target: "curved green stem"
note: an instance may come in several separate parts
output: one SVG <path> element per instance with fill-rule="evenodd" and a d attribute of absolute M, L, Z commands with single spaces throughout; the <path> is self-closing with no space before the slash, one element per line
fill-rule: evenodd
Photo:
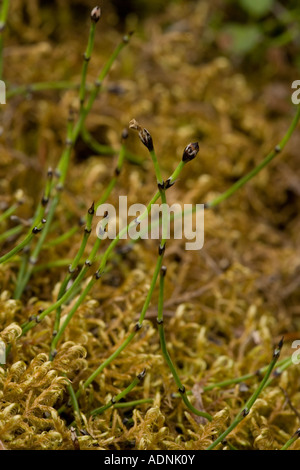
<path fill-rule="evenodd" d="M 166 272 L 166 268 L 161 269 L 160 282 L 159 298 L 158 309 L 158 314 L 157 321 L 160 340 L 163 355 L 174 378 L 175 382 L 183 401 L 187 407 L 190 411 L 198 416 L 205 418 L 209 421 L 212 421 L 212 416 L 208 413 L 199 410 L 194 407 L 189 401 L 185 387 L 183 386 L 176 369 L 168 352 L 165 338 L 164 325 L 163 309 L 164 295 L 164 281 Z"/>
<path fill-rule="evenodd" d="M 227 199 L 231 196 L 238 190 L 242 187 L 255 176 L 273 160 L 284 148 L 290 139 L 299 121 L 300 117 L 300 106 L 299 106 L 290 126 L 288 130 L 283 138 L 277 146 L 268 154 L 266 158 L 251 171 L 248 174 L 241 178 L 235 183 L 226 191 L 212 201 L 207 203 L 206 206 L 208 208 L 212 208 L 216 206 Z"/>
<path fill-rule="evenodd" d="M 280 352 L 282 347 L 282 339 L 278 346 L 274 351 L 272 360 L 263 379 L 255 391 L 241 410 L 230 426 L 205 450 L 212 450 L 228 436 L 249 413 L 256 400 L 267 384 L 274 368 L 280 356 Z"/>
<path fill-rule="evenodd" d="M 14 214 L 14 213 L 17 209 L 19 206 L 19 204 L 15 203 L 17 204 L 14 204 L 10 207 L 4 212 L 0 215 L 0 223 L 2 222 L 9 217 Z"/>
<path fill-rule="evenodd" d="M 287 450 L 300 436 L 300 427 L 291 438 L 282 446 L 280 450 Z"/>
<path fill-rule="evenodd" d="M 1 242 L 8 239 L 13 236 L 17 235 L 22 232 L 23 228 L 24 228 L 23 225 L 19 225 L 17 226 L 12 228 L 1 234 L 0 235 L 0 242 Z"/>
<path fill-rule="evenodd" d="M 80 85 L 65 81 L 49 81 L 45 82 L 40 82 L 34 83 L 27 85 L 17 86 L 10 88 L 7 92 L 7 99 L 12 98 L 15 96 L 34 93 L 35 92 L 45 91 L 66 90 L 70 90 L 74 89 L 75 90 L 80 88 Z M 90 85 L 86 85 L 86 90 L 89 90 L 93 87 Z"/>
<path fill-rule="evenodd" d="M 92 411 L 89 416 L 94 416 L 102 414 L 108 409 L 114 406 L 122 399 L 127 395 L 142 381 L 145 376 L 146 371 L 143 371 L 142 373 L 137 376 L 129 386 L 117 395 L 111 399 L 109 403 Z"/>
<path fill-rule="evenodd" d="M 71 152 L 73 146 L 82 130 L 86 119 L 98 95 L 104 79 L 108 74 L 114 62 L 123 48 L 129 41 L 129 36 L 124 36 L 122 41 L 113 52 L 100 73 L 98 79 L 91 92 L 87 105 L 81 108 L 78 120 L 73 129 L 72 135 L 70 139 L 67 139 L 67 145 L 58 165 L 58 169 L 60 174 L 60 186 L 63 187 L 66 175 Z M 7 261 L 17 253 L 21 251 L 24 247 L 30 243 L 33 237 L 31 233 L 28 233 L 27 237 L 17 246 L 7 254 L 0 258 L 0 264 Z M 38 228 L 41 221 L 44 218 L 45 208 L 41 205 L 37 213 L 35 224 Z"/>

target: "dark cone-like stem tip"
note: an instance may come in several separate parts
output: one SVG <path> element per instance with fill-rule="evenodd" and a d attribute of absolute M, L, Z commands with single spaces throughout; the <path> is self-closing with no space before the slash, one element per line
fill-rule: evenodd
<path fill-rule="evenodd" d="M 166 266 L 162 266 L 161 270 L 161 274 L 164 278 L 166 276 L 167 272 L 167 267 Z"/>
<path fill-rule="evenodd" d="M 198 153 L 199 151 L 199 146 L 198 142 L 194 143 L 190 143 L 185 149 L 183 153 L 182 161 L 184 162 L 188 162 L 194 159 Z"/>
<path fill-rule="evenodd" d="M 151 136 L 148 130 L 144 128 L 142 128 L 138 122 L 134 119 L 130 121 L 129 126 L 130 129 L 133 129 L 138 131 L 140 140 L 147 148 L 150 152 L 154 149 L 153 145 L 153 141 Z"/>
<path fill-rule="evenodd" d="M 137 378 L 141 381 L 145 378 L 146 374 L 146 369 L 145 369 L 139 374 L 138 374 Z"/>
<path fill-rule="evenodd" d="M 91 206 L 88 211 L 88 212 L 90 215 L 94 215 L 95 211 L 95 206 L 94 201 Z"/>
<path fill-rule="evenodd" d="M 98 22 L 101 16 L 101 10 L 99 6 L 96 6 L 91 12 L 91 20 L 96 23 Z"/>

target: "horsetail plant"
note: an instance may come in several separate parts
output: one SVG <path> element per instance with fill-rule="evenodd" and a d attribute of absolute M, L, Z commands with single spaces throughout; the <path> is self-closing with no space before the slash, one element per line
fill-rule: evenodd
<path fill-rule="evenodd" d="M 189 144 L 184 151 L 182 160 L 173 173 L 164 184 L 160 174 L 157 170 L 158 166 L 157 160 L 154 151 L 152 139 L 148 131 L 144 132 L 140 137 L 142 142 L 145 143 L 150 153 L 152 153 L 151 158 L 155 161 L 157 182 L 160 183 L 159 189 L 149 203 L 145 212 L 139 216 L 138 221 L 130 222 L 126 228 L 121 231 L 111 243 L 103 255 L 99 268 L 95 275 L 89 282 L 80 297 L 71 310 L 60 330 L 59 334 L 54 331 L 54 337 L 51 350 L 50 358 L 54 358 L 56 354 L 55 348 L 65 329 L 69 323 L 72 317 L 98 279 L 100 278 L 100 274 L 104 271 L 109 256 L 124 232 L 133 224 L 139 223 L 149 212 L 152 205 L 158 200 L 161 195 L 163 185 L 167 189 L 172 186 L 175 182 L 186 163 L 193 159 L 196 155 L 199 149 L 198 144 Z M 84 388 L 87 388 L 103 370 L 106 367 L 120 354 L 132 340 L 141 327 L 141 325 L 145 317 L 163 261 L 163 244 L 161 243 L 159 252 L 159 256 L 148 295 L 141 313 L 140 319 L 134 330 L 123 344 L 85 381 Z M 92 262 L 87 261 L 81 272 L 75 280 L 71 288 L 53 305 L 41 313 L 38 318 L 30 321 L 23 326 L 23 335 L 41 321 L 54 310 L 62 305 L 66 302 L 73 292 L 81 283 Z M 288 132 L 290 136 L 291 129 L 295 129 L 295 122 L 298 122 L 299 118 L 298 112 Z M 93 259 L 99 246 L 93 251 L 92 257 Z M 134 127 L 139 126 L 135 120 Z M 140 126 L 139 131 L 144 130 Z M 218 385 L 208 386 L 212 388 Z M 226 381 L 225 385 L 229 384 Z M 133 128 L 133 121 L 131 125 Z"/>
<path fill-rule="evenodd" d="M 101 243 L 101 239 L 98 237 L 95 243 L 90 256 L 86 261 L 80 272 L 69 289 L 65 293 L 65 294 L 52 305 L 46 309 L 39 315 L 38 322 L 35 320 L 30 320 L 23 325 L 22 324 L 23 334 L 24 335 L 33 328 L 47 316 L 67 301 L 75 290 L 78 287 L 89 270 L 94 260 L 99 247 Z M 159 199 L 160 195 L 159 189 L 154 195 L 148 204 L 146 210 L 138 217 L 138 221 L 135 220 L 131 222 L 118 233 L 116 237 L 112 240 L 102 256 L 100 264 L 92 279 L 88 283 L 82 296 L 81 303 L 97 281 L 98 281 L 105 270 L 110 256 L 116 246 L 122 238 L 123 235 L 126 234 L 130 227 L 136 226 L 137 222 L 140 223 L 149 213 L 153 204 Z M 182 160 L 169 178 L 174 183 L 184 166 Z M 72 317 L 80 304 L 79 304 L 70 311 L 69 313 Z M 156 280 L 159 273 L 159 267 L 157 273 Z M 145 315 L 147 308 L 146 309 L 142 316 Z M 150 295 L 149 304 L 152 297 Z M 153 288 L 154 290 L 156 279 Z"/>
<path fill-rule="evenodd" d="M 159 292 L 158 311 L 157 324 L 160 338 L 160 342 L 163 356 L 173 376 L 180 395 L 187 408 L 194 414 L 207 420 L 212 422 L 213 418 L 209 413 L 196 409 L 190 402 L 187 395 L 186 389 L 183 385 L 181 381 L 167 349 L 164 327 L 163 305 L 164 301 L 164 280 L 168 269 L 164 266 L 162 266 L 160 274 Z"/>
<path fill-rule="evenodd" d="M 55 337 L 53 344 L 56 347 L 58 341 L 78 308 L 97 280 L 103 273 L 110 253 L 121 237 L 125 230 L 140 223 L 142 218 L 146 216 L 157 199 L 161 196 L 163 201 L 166 201 L 164 183 L 162 179 L 156 156 L 154 150 L 152 138 L 149 132 L 139 126 L 138 122 L 134 120 L 130 122 L 130 127 L 139 131 L 139 135 L 142 142 L 148 149 L 154 163 L 155 171 L 159 189 L 148 205 L 146 209 L 138 218 L 131 222 L 123 229 L 119 233 L 115 239 L 110 243 L 103 256 L 98 270 L 90 281 L 77 301 L 68 314 L 59 332 Z M 79 398 L 83 390 L 87 388 L 110 363 L 117 358 L 122 351 L 129 345 L 136 335 L 141 329 L 148 310 L 162 265 L 165 249 L 166 242 L 165 229 L 166 225 L 163 219 L 163 232 L 161 241 L 159 246 L 157 262 L 154 271 L 149 290 L 139 317 L 139 319 L 128 336 L 109 358 L 108 358 L 86 379 L 76 394 L 76 397 Z M 189 161 L 196 157 L 199 149 L 198 144 L 191 144 L 184 149 L 182 160 L 174 172 L 169 179 L 174 184 L 184 165 Z M 55 357 L 57 351 L 52 349 L 50 357 Z M 187 151 L 192 154 L 192 158 L 186 158 Z M 64 405 L 59 411 L 60 413 L 65 411 Z"/>
<path fill-rule="evenodd" d="M 113 52 L 99 74 L 85 106 L 81 106 L 78 119 L 71 129 L 69 125 L 65 149 L 61 157 L 55 172 L 59 179 L 58 183 L 56 187 L 57 193 L 51 202 L 51 206 L 49 210 L 47 227 L 38 248 L 35 253 L 36 255 L 45 239 L 51 224 L 51 222 L 60 199 L 60 194 L 64 186 L 72 150 L 80 134 L 85 122 L 102 87 L 102 83 L 108 74 L 113 64 L 122 50 L 127 44 L 128 44 L 131 34 L 125 35 L 120 43 Z M 29 245 L 35 235 L 41 231 L 45 222 L 43 222 L 46 208 L 40 204 L 35 221 L 32 228 L 23 241 L 8 253 L 0 258 L 0 264 L 6 262 L 22 250 L 25 246 Z M 96 23 L 92 18 L 92 26 Z M 85 82 L 85 78 L 82 76 L 82 82 Z M 30 277 L 32 270 L 30 270 L 29 278 Z M 84 66 L 83 73 L 85 73 L 85 68 Z M 24 287 L 23 285 L 21 291 Z"/>
<path fill-rule="evenodd" d="M 283 344 L 283 339 L 281 339 L 277 346 L 274 350 L 273 357 L 267 370 L 261 382 L 255 391 L 238 414 L 230 426 L 206 449 L 211 450 L 215 448 L 219 444 L 223 442 L 227 437 L 243 420 L 250 413 L 251 409 L 259 396 L 266 386 L 267 385 L 271 375 L 280 356 L 281 351 Z"/>
<path fill-rule="evenodd" d="M 145 369 L 139 374 L 138 374 L 128 387 L 121 392 L 117 395 L 112 398 L 109 403 L 92 411 L 89 416 L 95 416 L 103 414 L 106 410 L 117 405 L 118 402 L 124 398 L 139 384 L 143 381 L 146 375 L 146 371 Z"/>
<path fill-rule="evenodd" d="M 300 427 L 295 433 L 284 445 L 280 450 L 286 450 L 295 442 L 299 439 L 300 435 Z"/>

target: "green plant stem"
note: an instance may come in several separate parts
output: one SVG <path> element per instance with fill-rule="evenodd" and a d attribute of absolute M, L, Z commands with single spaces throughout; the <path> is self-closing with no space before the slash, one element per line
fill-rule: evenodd
<path fill-rule="evenodd" d="M 93 372 L 84 383 L 82 388 L 77 393 L 77 397 L 79 397 L 83 389 L 86 389 L 105 368 L 127 347 L 141 328 L 147 312 L 154 290 L 162 265 L 165 249 L 165 244 L 164 233 L 160 244 L 158 257 L 151 283 L 143 308 L 140 315 L 139 320 L 134 329 L 127 338 L 112 355 Z M 158 193 L 151 200 L 143 214 L 138 217 L 139 221 L 148 214 L 153 203 L 160 195 L 164 201 L 166 201 L 165 190 L 165 186 L 162 181 L 156 156 L 153 149 L 150 149 L 150 155 L 154 163 L 157 180 L 161 182 Z M 111 243 L 104 254 L 98 270 L 99 277 L 103 272 L 108 258 L 111 251 L 120 238 L 122 230 Z M 174 183 L 183 167 L 182 162 L 181 162 L 170 178 Z M 125 228 L 128 229 L 132 222 Z M 94 279 L 89 282 L 93 283 Z"/>
<path fill-rule="evenodd" d="M 57 302 L 45 310 L 39 317 L 39 322 L 68 300 L 74 291 L 82 281 L 90 266 L 90 262 L 84 266 L 71 287 Z M 131 221 L 125 228 L 121 230 L 117 236 L 109 245 L 107 249 L 104 253 L 102 257 L 101 262 L 97 271 L 98 275 L 103 272 L 105 268 L 110 255 L 114 248 L 120 240 L 121 236 L 125 234 L 128 230 L 131 225 L 136 223 Z M 153 204 L 158 200 L 160 195 L 159 191 L 157 191 L 149 203 L 144 213 L 139 216 L 139 220 L 142 220 L 150 211 Z M 23 324 L 23 332 L 22 336 L 26 334 L 29 331 L 37 325 L 37 321 L 31 321 Z"/>
<path fill-rule="evenodd" d="M 47 215 L 47 222 L 42 233 L 37 242 L 32 254 L 29 258 L 29 263 L 25 265 L 24 271 L 21 276 L 19 276 L 17 281 L 16 288 L 14 294 L 14 299 L 20 299 L 21 296 L 32 274 L 38 258 L 39 253 L 50 228 L 59 199 L 57 194 L 51 202 L 49 211 Z M 28 269 L 25 268 L 29 265 Z"/>
<path fill-rule="evenodd" d="M 65 319 L 62 325 L 60 327 L 60 315 L 61 313 L 59 309 L 56 316 L 55 327 L 53 333 L 54 338 L 51 345 L 50 360 L 53 360 L 56 354 L 56 349 L 57 345 L 63 334 L 66 328 L 76 312 L 78 308 L 81 304 L 99 278 L 97 272 L 89 282 L 68 314 Z M 87 266 L 91 266 L 94 261 L 97 252 L 103 239 L 97 238 L 89 257 L 85 264 Z M 57 303 L 72 289 L 74 292 L 74 282 L 73 286 L 64 294 L 62 288 L 60 292 L 61 297 L 57 299 Z M 65 289 L 69 281 L 66 284 L 67 277 L 63 284 L 63 286 Z M 77 287 L 79 284 L 77 282 Z"/>
<path fill-rule="evenodd" d="M 73 129 L 72 138 L 66 143 L 68 143 L 58 165 L 58 169 L 60 173 L 61 187 L 63 185 L 66 175 L 70 155 L 73 146 L 82 130 L 86 119 L 99 93 L 103 81 L 106 77 L 119 54 L 128 42 L 130 37 L 124 36 L 122 41 L 115 49 L 100 73 L 98 79 L 91 92 L 87 105 L 81 108 L 78 120 Z M 0 264 L 1 264 L 7 261 L 31 242 L 33 238 L 32 228 L 23 241 L 8 253 L 0 258 Z M 45 211 L 45 207 L 41 206 L 38 211 L 38 215 L 33 226 L 33 230 L 35 226 L 39 229 L 41 225 L 41 222 L 44 217 Z"/>
<path fill-rule="evenodd" d="M 16 283 L 16 289 L 14 293 L 14 297 L 17 298 L 18 294 L 18 286 L 22 286 L 23 284 L 23 279 L 25 278 L 26 274 L 26 270 L 28 265 L 29 259 L 29 251 L 27 248 L 29 247 L 25 247 L 24 250 L 24 252 L 21 258 L 21 264 L 20 264 L 17 278 Z"/>
<path fill-rule="evenodd" d="M 102 83 L 108 74 L 113 64 L 119 55 L 122 50 L 129 41 L 129 36 L 124 36 L 122 41 L 116 48 L 113 52 L 108 60 L 102 69 L 99 75 L 91 92 L 88 100 L 86 106 L 82 107 L 79 118 L 75 126 L 73 135 L 74 139 L 72 140 L 76 140 L 84 127 L 85 120 L 90 112 L 94 103 L 97 98 L 100 91 L 102 87 Z"/>
<path fill-rule="evenodd" d="M 69 299 L 74 291 L 75 291 L 82 281 L 90 266 L 90 262 L 84 266 L 71 287 L 57 302 L 45 310 L 38 318 L 38 323 Z M 114 240 L 112 240 L 102 257 L 99 267 L 95 274 L 98 279 L 102 275 L 106 267 L 107 262 L 113 250 L 123 235 L 126 234 L 131 225 L 136 225 L 135 221 L 129 223 L 126 227 L 122 229 Z M 149 214 L 152 206 L 160 197 L 160 193 L 158 190 L 149 203 L 145 211 L 138 218 L 140 222 Z M 29 331 L 37 325 L 37 321 L 30 321 L 22 325 L 23 332 L 22 337 Z M 181 161 L 169 179 L 172 179 L 173 183 L 180 173 L 178 169 L 182 170 L 183 166 Z M 86 293 L 90 290 L 87 285 Z M 93 279 L 89 282 L 94 285 Z M 157 277 L 161 266 L 158 268 Z"/>
<path fill-rule="evenodd" d="M 86 389 L 98 376 L 109 364 L 117 358 L 120 354 L 131 342 L 139 331 L 141 330 L 144 319 L 150 303 L 159 274 L 162 264 L 162 258 L 161 254 L 158 258 L 155 270 L 152 279 L 151 284 L 140 315 L 138 322 L 134 326 L 133 330 L 118 348 L 86 379 L 81 388 L 77 391 L 76 396 L 78 399 L 81 395 L 82 391 Z M 59 411 L 60 414 L 65 410 L 65 406 L 62 406 Z"/>
<path fill-rule="evenodd" d="M 122 399 L 132 391 L 141 381 L 144 377 L 145 375 L 145 371 L 144 371 L 136 377 L 128 387 L 117 395 L 111 399 L 109 403 L 92 411 L 89 416 L 94 416 L 103 414 L 106 410 L 114 406 Z"/>
<path fill-rule="evenodd" d="M 161 254 L 158 258 L 154 272 L 152 278 L 149 290 L 146 298 L 137 324 L 135 325 L 133 330 L 124 342 L 118 347 L 116 351 L 99 366 L 89 377 L 83 384 L 83 388 L 86 389 L 96 378 L 114 359 L 118 357 L 121 352 L 129 345 L 137 333 L 142 327 L 142 325 L 149 307 L 156 283 L 161 267 L 162 263 L 162 259 Z"/>
<path fill-rule="evenodd" d="M 43 227 L 46 222 L 44 218 L 47 204 L 50 197 L 52 186 L 52 172 L 48 172 L 48 176 L 43 198 L 38 207 L 35 214 L 34 221 L 25 238 L 22 242 L 15 247 L 9 252 L 4 255 L 0 258 L 0 265 L 6 262 L 22 250 L 31 243 L 36 234 L 40 233 L 43 229 Z"/>
<path fill-rule="evenodd" d="M 135 226 L 137 223 L 141 223 L 150 212 L 151 208 L 157 201 L 161 195 L 160 190 L 158 190 L 153 196 L 147 206 L 145 211 L 138 217 L 138 220 L 130 222 L 127 226 L 120 230 L 120 231 L 115 238 L 110 244 L 103 255 L 101 262 L 98 269 L 100 273 L 104 271 L 108 260 L 111 254 L 115 247 L 123 236 L 127 233 L 130 228 Z M 179 175 L 182 170 L 184 165 L 180 162 L 176 169 L 170 177 L 169 180 L 172 180 L 173 184 L 174 184 Z"/>
<path fill-rule="evenodd" d="M 90 134 L 86 128 L 87 127 L 83 127 L 81 133 L 81 135 L 85 143 L 96 153 L 102 155 L 112 156 L 117 154 L 117 150 L 116 150 L 108 145 L 106 145 L 98 143 L 96 139 Z"/>
<path fill-rule="evenodd" d="M 269 379 L 266 385 L 267 386 L 269 386 L 274 379 L 279 376 L 288 368 L 292 365 L 293 365 L 293 361 L 292 357 L 288 357 L 279 367 L 278 366 L 275 370 L 273 374 Z"/>
<path fill-rule="evenodd" d="M 249 413 L 251 409 L 258 397 L 265 387 L 279 358 L 282 345 L 282 340 L 274 351 L 272 360 L 263 379 L 255 391 L 238 414 L 230 426 L 205 450 L 212 450 L 228 436 Z"/>
<path fill-rule="evenodd" d="M 137 406 L 143 404 L 150 404 L 154 402 L 155 401 L 151 398 L 147 399 L 143 399 L 127 402 L 118 403 L 114 404 L 114 408 L 119 409 L 129 408 Z"/>
<path fill-rule="evenodd" d="M 8 230 L 2 234 L 0 234 L 0 242 L 1 242 L 8 239 L 13 236 L 17 235 L 22 232 L 23 228 L 24 228 L 23 225 L 19 225 L 17 226 L 12 228 Z"/>
<path fill-rule="evenodd" d="M 35 92 L 46 91 L 66 90 L 70 90 L 74 89 L 75 90 L 80 89 L 80 85 L 65 81 L 50 81 L 46 82 L 41 82 L 33 83 L 28 85 L 24 85 L 11 88 L 7 91 L 7 99 L 12 98 L 18 95 L 30 94 Z M 92 85 L 86 83 L 86 89 L 87 91 L 91 89 Z"/>
<path fill-rule="evenodd" d="M 95 211 L 94 208 L 94 202 L 91 207 L 88 211 L 86 223 L 86 227 L 85 227 L 83 236 L 81 244 L 78 251 L 76 255 L 72 261 L 69 267 L 69 271 L 65 278 L 61 284 L 57 300 L 59 300 L 64 294 L 71 279 L 73 274 L 76 270 L 84 253 L 87 243 L 91 233 L 92 223 Z M 60 325 L 61 311 L 61 306 L 59 306 L 57 310 L 56 315 L 53 332 L 53 336 L 55 336 L 58 330 Z"/>
<path fill-rule="evenodd" d="M 83 107 L 85 98 L 86 90 L 86 82 L 88 67 L 91 57 L 94 46 L 96 27 L 96 23 L 92 20 L 91 22 L 89 36 L 88 43 L 86 51 L 84 55 L 84 61 L 82 69 L 81 78 L 81 82 L 79 94 L 80 102 L 81 107 Z"/>
<path fill-rule="evenodd" d="M 166 268 L 161 269 L 160 282 L 159 296 L 158 309 L 158 313 L 157 322 L 163 356 L 172 374 L 182 399 L 185 404 L 190 411 L 198 416 L 205 418 L 209 421 L 212 421 L 212 416 L 208 413 L 199 410 L 194 407 L 190 402 L 187 396 L 186 390 L 181 381 L 167 349 L 165 337 L 164 326 L 163 308 L 164 298 L 164 281 L 166 272 Z"/>
<path fill-rule="evenodd" d="M 232 385 L 238 384 L 255 377 L 259 377 L 267 372 L 269 366 L 266 366 L 261 368 L 257 371 L 253 373 L 250 373 L 240 377 L 232 379 L 229 379 L 215 384 L 211 384 L 202 388 L 205 392 L 210 391 L 217 388 L 223 388 Z M 278 367 L 279 365 L 285 366 L 287 364 L 291 365 L 290 364 L 292 363 L 290 358 L 286 358 L 284 359 L 278 363 Z M 271 377 L 270 380 L 273 380 L 274 377 Z M 280 370 L 280 368 L 279 367 L 275 370 Z"/>
<path fill-rule="evenodd" d="M 265 366 L 255 371 L 257 372 L 247 374 L 239 377 L 207 385 L 203 387 L 203 391 L 206 392 L 219 388 L 224 388 L 228 386 L 235 385 L 246 381 L 252 378 L 258 377 L 266 373 L 269 366 Z M 275 377 L 279 375 L 288 367 L 292 365 L 292 361 L 290 357 L 288 357 L 278 362 L 278 367 L 275 369 L 273 377 L 270 377 L 268 385 L 269 385 L 270 381 L 274 380 Z M 178 392 L 171 395 L 174 398 L 178 398 L 181 396 Z M 193 394 L 189 390 L 187 393 L 188 395 Z"/>
<path fill-rule="evenodd" d="M 160 249 L 165 251 L 165 247 L 167 238 L 167 204 L 165 184 L 162 178 L 160 168 L 158 162 L 158 161 L 154 148 L 152 148 L 149 152 L 153 163 L 157 180 L 161 201 L 163 206 L 162 213 L 162 239 L 160 245 Z"/>
<path fill-rule="evenodd" d="M 66 374 L 62 374 L 67 378 L 67 389 L 70 396 L 71 403 L 73 407 L 75 414 L 75 420 L 76 418 L 76 414 L 78 418 L 82 423 L 82 419 L 80 410 L 79 406 L 71 381 L 68 379 Z"/>
<path fill-rule="evenodd" d="M 95 284 L 97 279 L 96 278 L 92 278 L 91 280 L 84 289 L 77 300 L 74 305 L 71 309 L 62 325 L 60 327 L 59 323 L 60 317 L 56 318 L 56 322 L 55 324 L 59 330 L 55 336 L 52 342 L 51 347 L 50 360 L 53 360 L 56 354 L 56 347 L 64 332 L 77 310 L 84 300 L 92 288 Z M 56 329 L 55 332 L 57 331 Z"/>
<path fill-rule="evenodd" d="M 15 86 L 11 86 L 7 91 L 6 97 L 9 99 L 19 95 L 24 95 L 44 91 L 52 91 L 75 90 L 80 90 L 80 84 L 66 81 L 61 81 L 49 81 L 32 83 L 27 85 Z M 94 87 L 94 85 L 90 83 L 86 83 L 85 88 L 86 92 L 90 92 Z M 103 90 L 110 92 L 109 86 L 107 87 L 103 87 Z"/>
<path fill-rule="evenodd" d="M 288 130 L 283 138 L 280 142 L 267 156 L 264 160 L 251 171 L 246 175 L 240 179 L 234 184 L 226 191 L 212 201 L 207 203 L 206 206 L 208 208 L 212 208 L 216 206 L 231 196 L 242 187 L 255 176 L 273 160 L 275 156 L 279 154 L 284 148 L 290 139 L 299 121 L 300 117 L 300 106 L 299 106 L 290 126 Z"/>
<path fill-rule="evenodd" d="M 229 449 L 233 451 L 233 450 L 237 451 L 235 450 L 239 450 L 229 442 L 227 440 L 226 444 L 229 448 Z"/>
<path fill-rule="evenodd" d="M 0 79 L 2 79 L 3 73 L 3 50 L 4 44 L 3 37 L 3 33 L 5 29 L 7 20 L 8 13 L 10 2 L 10 0 L 3 0 L 2 3 L 2 7 L 0 13 Z"/>
<path fill-rule="evenodd" d="M 65 292 L 68 284 L 71 279 L 73 273 L 77 268 L 82 257 L 89 237 L 91 232 L 93 217 L 99 206 L 103 204 L 107 200 L 115 186 L 123 166 L 125 151 L 125 146 L 123 141 L 120 152 L 115 173 L 107 189 L 97 203 L 92 205 L 88 212 L 86 225 L 81 245 L 72 263 L 69 268 L 69 273 L 62 282 L 58 296 L 58 301 Z M 60 305 L 57 310 L 53 333 L 54 339 L 51 347 L 52 355 L 55 350 L 57 343 L 68 323 L 71 319 L 73 314 L 67 317 L 62 329 L 60 329 L 61 307 Z M 80 297 L 74 307 L 74 313 L 80 304 L 93 286 L 95 284 L 91 282 L 89 287 L 85 289 Z M 97 247 L 91 255 L 92 259 L 89 261 L 93 262 L 100 243 L 96 241 Z"/>
<path fill-rule="evenodd" d="M 74 281 L 72 285 L 61 298 L 52 305 L 46 309 L 40 314 L 36 320 L 29 321 L 22 325 L 22 337 L 29 331 L 42 321 L 42 320 L 70 298 L 72 294 L 80 284 L 88 271 L 90 266 L 85 264 L 82 268 L 79 274 Z"/>
<path fill-rule="evenodd" d="M 16 211 L 19 206 L 19 204 L 14 204 L 10 207 L 4 212 L 0 215 L 0 223 L 4 221 L 4 220 L 8 218 L 12 215 L 13 215 L 15 211 Z"/>
<path fill-rule="evenodd" d="M 55 268 L 60 268 L 68 266 L 72 263 L 73 259 L 67 258 L 65 259 L 60 259 L 50 262 L 42 264 L 37 265 L 39 266 L 34 267 L 33 272 L 35 273 Z"/>
<path fill-rule="evenodd" d="M 107 201 L 112 192 L 115 187 L 123 167 L 126 151 L 125 143 L 123 142 L 122 142 L 116 167 L 114 173 L 114 175 L 111 180 L 108 186 L 103 194 L 100 199 L 96 202 L 95 207 L 95 213 L 99 207 Z"/>
<path fill-rule="evenodd" d="M 89 113 L 99 92 L 101 84 L 103 80 L 109 72 L 112 65 L 123 48 L 126 44 L 123 38 L 123 40 L 115 50 L 109 59 L 99 76 L 97 83 L 91 93 L 87 106 L 81 106 L 79 118 L 74 127 L 70 126 L 68 128 L 67 142 L 66 145 L 65 150 L 58 165 L 58 171 L 60 175 L 59 182 L 59 188 L 63 188 L 65 181 L 71 155 L 72 149 L 84 125 L 85 120 Z M 36 263 L 38 255 L 41 249 L 50 227 L 57 206 L 60 200 L 60 190 L 51 203 L 51 205 L 48 216 L 48 227 L 40 238 L 40 240 L 35 249 L 32 258 L 31 256 L 32 265 L 25 277 L 21 286 L 18 286 L 16 299 L 20 297 L 33 272 L 33 265 Z M 86 76 L 82 76 L 82 84 L 85 83 Z M 86 67 L 83 67 L 82 74 L 86 73 Z M 91 26 L 96 25 L 93 22 Z M 91 39 L 89 39 L 89 44 L 91 43 Z"/>
<path fill-rule="evenodd" d="M 43 249 L 47 249 L 58 245 L 64 242 L 70 238 L 77 232 L 79 227 L 74 226 L 69 230 L 53 240 L 49 241 L 48 243 L 44 244 Z"/>
<path fill-rule="evenodd" d="M 72 119 L 69 119 L 68 126 L 67 139 L 65 149 L 58 164 L 57 173 L 59 177 L 58 183 L 56 188 L 57 190 L 56 194 L 50 203 L 49 211 L 47 215 L 47 220 L 43 231 L 37 242 L 35 247 L 29 259 L 29 267 L 24 268 L 24 274 L 21 278 L 19 275 L 14 294 L 14 299 L 20 299 L 21 296 L 33 272 L 34 267 L 38 260 L 38 256 L 44 243 L 46 236 L 48 235 L 55 212 L 60 200 L 60 194 L 65 182 L 66 176 L 71 154 L 71 147 L 70 143 L 72 135 Z M 39 205 L 36 217 L 38 221 L 45 213 L 46 206 L 48 205 L 54 185 L 52 178 L 53 174 L 51 169 L 50 173 L 48 170 L 48 177 L 43 198 Z"/>
<path fill-rule="evenodd" d="M 18 253 L 26 247 L 32 240 L 43 228 L 43 222 L 41 221 L 30 230 L 22 242 L 12 249 L 12 250 L 1 257 L 0 258 L 0 264 L 2 264 L 8 261 L 9 260 Z"/>
<path fill-rule="evenodd" d="M 299 439 L 300 435 L 300 427 L 291 438 L 282 446 L 280 450 L 287 450 L 295 441 Z"/>
<path fill-rule="evenodd" d="M 114 155 L 118 154 L 118 150 L 115 149 L 108 145 L 104 145 L 97 142 L 97 141 L 84 126 L 81 132 L 82 138 L 87 145 L 96 153 L 100 155 Z M 125 152 L 125 158 L 131 163 L 135 165 L 141 165 L 144 163 L 144 159 L 140 157 L 129 152 L 126 147 Z"/>
<path fill-rule="evenodd" d="M 241 188 L 255 176 L 273 160 L 275 156 L 279 154 L 284 148 L 288 142 L 298 124 L 300 117 L 300 107 L 298 107 L 294 118 L 288 130 L 279 145 L 278 145 L 269 153 L 265 159 L 252 170 L 248 174 L 241 178 L 235 183 L 227 190 L 213 200 L 208 202 L 204 205 L 205 209 L 210 209 L 215 207 L 226 200 Z M 176 214 L 172 213 L 170 216 L 170 221 L 176 220 L 180 217 L 182 217 L 182 214 Z M 146 232 L 142 231 L 137 239 L 131 241 L 132 244 L 136 243 L 142 236 Z M 149 224 L 148 230 L 157 225 L 160 221 L 157 221 L 153 224 Z M 191 209 L 190 213 L 195 213 L 198 208 L 196 206 Z M 180 173 L 181 169 L 177 167 L 176 171 Z M 179 176 L 175 174 L 174 178 L 175 179 Z M 170 179 L 171 184 L 174 181 Z M 190 212 L 186 212 L 187 216 Z M 182 164 L 184 166 L 183 161 Z"/>

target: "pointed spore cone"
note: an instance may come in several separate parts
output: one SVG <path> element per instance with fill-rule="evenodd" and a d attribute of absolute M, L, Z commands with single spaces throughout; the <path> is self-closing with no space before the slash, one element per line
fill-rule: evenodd
<path fill-rule="evenodd" d="M 101 10 L 99 6 L 96 6 L 91 12 L 91 20 L 96 23 L 98 22 L 101 16 Z"/>
<path fill-rule="evenodd" d="M 194 159 L 198 153 L 199 151 L 199 146 L 198 142 L 194 143 L 190 143 L 185 149 L 183 153 L 182 161 L 186 163 Z"/>
<path fill-rule="evenodd" d="M 154 148 L 153 143 L 152 137 L 147 129 L 141 127 L 139 123 L 134 119 L 132 120 L 131 120 L 129 124 L 129 128 L 136 130 L 139 132 L 139 137 L 142 143 L 146 146 L 149 151 L 153 151 Z"/>

